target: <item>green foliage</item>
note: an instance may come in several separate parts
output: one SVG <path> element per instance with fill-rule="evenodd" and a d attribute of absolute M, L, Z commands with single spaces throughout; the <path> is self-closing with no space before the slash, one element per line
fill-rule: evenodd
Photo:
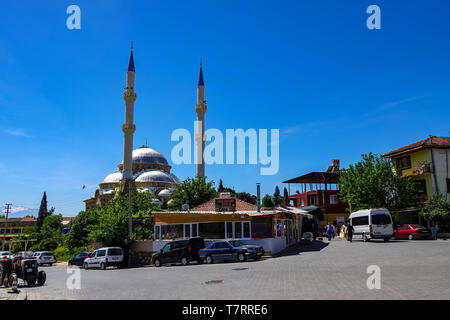
<path fill-rule="evenodd" d="M 61 246 L 60 246 L 53 250 L 53 251 L 56 261 L 60 262 L 63 261 L 68 261 L 71 257 L 72 256 L 70 251 L 69 248 Z"/>
<path fill-rule="evenodd" d="M 62 235 L 63 224 L 62 223 L 63 219 L 62 215 L 53 215 L 47 216 L 44 220 L 41 228 L 40 229 L 40 237 L 39 250 L 46 251 L 51 251 L 55 250 L 58 246 L 62 244 L 63 240 L 63 233 Z"/>
<path fill-rule="evenodd" d="M 101 210 L 97 208 L 93 209 L 89 209 L 85 211 L 81 211 L 72 222 L 71 229 L 67 235 L 66 244 L 70 249 L 78 247 L 84 247 L 90 245 L 90 239 L 89 235 L 94 225 L 98 224 L 98 221 Z"/>
<path fill-rule="evenodd" d="M 190 208 L 192 208 L 210 200 L 216 197 L 217 193 L 214 187 L 214 181 L 206 182 L 206 177 L 197 177 L 195 178 L 188 178 L 181 183 L 176 188 L 172 193 L 171 199 L 173 200 L 169 206 L 170 210 L 181 210 L 182 204 L 188 204 Z"/>
<path fill-rule="evenodd" d="M 281 199 L 280 190 L 278 186 L 276 186 L 275 189 L 273 196 L 273 202 L 275 206 L 277 206 L 281 205 Z"/>
<path fill-rule="evenodd" d="M 422 210 L 421 214 L 425 219 L 445 224 L 450 222 L 450 202 L 446 200 L 442 194 L 438 194 L 440 195 L 435 195 L 426 201 Z"/>
<path fill-rule="evenodd" d="M 126 246 L 128 237 L 128 213 L 129 209 L 128 204 L 129 202 L 128 195 L 119 194 L 99 209 L 98 221 L 97 225 L 92 226 L 89 236 L 94 240 L 101 243 L 105 246 Z M 133 229 L 133 237 L 136 238 L 144 237 L 148 238 L 152 237 L 153 227 L 153 221 L 152 212 L 161 208 L 157 205 L 152 203 L 154 197 L 152 194 L 143 192 L 143 193 L 134 191 L 132 198 L 132 216 L 135 221 Z"/>
<path fill-rule="evenodd" d="M 273 208 L 275 206 L 270 195 L 267 194 L 263 197 L 262 202 L 262 207 L 269 208 Z"/>
<path fill-rule="evenodd" d="M 40 238 L 40 236 L 38 232 L 37 227 L 31 227 L 33 228 L 28 228 L 24 229 L 23 233 L 19 234 L 15 239 L 16 240 L 27 240 L 36 239 L 36 240 Z M 14 252 L 25 251 L 25 242 L 14 242 L 12 246 L 12 251 Z M 27 247 L 27 252 L 32 247 L 36 245 L 38 243 L 35 241 L 31 242 L 30 240 Z"/>
<path fill-rule="evenodd" d="M 47 201 L 46 192 L 44 192 L 41 202 L 38 214 L 37 222 L 37 226 L 39 230 L 41 228 L 46 217 L 53 214 L 55 210 L 56 209 L 52 208 L 51 207 L 50 212 L 47 208 Z"/>
<path fill-rule="evenodd" d="M 362 155 L 362 160 L 346 169 L 341 171 L 340 178 L 340 196 L 342 201 L 349 202 L 357 205 L 359 209 L 376 208 L 386 208 L 392 211 L 398 210 L 415 205 L 417 201 L 418 197 L 417 187 L 411 179 L 397 176 L 394 174 L 392 164 L 390 160 L 374 154 L 371 153 Z"/>

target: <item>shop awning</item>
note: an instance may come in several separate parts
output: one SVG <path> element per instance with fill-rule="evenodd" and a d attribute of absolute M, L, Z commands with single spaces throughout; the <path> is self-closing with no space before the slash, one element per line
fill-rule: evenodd
<path fill-rule="evenodd" d="M 284 212 L 288 212 L 297 215 L 304 216 L 308 218 L 312 218 L 314 217 L 310 214 L 309 214 L 307 210 L 304 210 L 299 208 L 288 206 L 280 206 L 275 209 Z"/>

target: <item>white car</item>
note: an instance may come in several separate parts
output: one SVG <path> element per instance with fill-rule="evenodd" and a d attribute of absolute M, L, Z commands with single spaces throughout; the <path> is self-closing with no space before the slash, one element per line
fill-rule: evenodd
<path fill-rule="evenodd" d="M 52 252 L 48 251 L 37 251 L 39 252 L 35 252 L 33 255 L 37 261 L 38 265 L 40 265 L 47 264 L 51 266 L 52 264 L 56 262 L 56 260 Z"/>
<path fill-rule="evenodd" d="M 99 268 L 105 270 L 109 266 L 115 266 L 119 268 L 123 267 L 123 250 L 119 247 L 106 247 L 98 249 L 91 253 L 89 257 L 84 260 L 83 267 L 84 269 L 95 268 Z"/>
<path fill-rule="evenodd" d="M 0 259 L 6 257 L 8 259 L 12 259 L 13 257 L 13 256 L 12 252 L 7 251 L 4 251 L 0 252 Z"/>

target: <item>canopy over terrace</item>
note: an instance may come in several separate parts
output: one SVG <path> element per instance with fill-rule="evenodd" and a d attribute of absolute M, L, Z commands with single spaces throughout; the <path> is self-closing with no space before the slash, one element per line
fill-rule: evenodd
<path fill-rule="evenodd" d="M 309 186 L 309 190 L 322 190 L 321 185 L 324 185 L 324 190 L 328 189 L 327 185 L 332 185 L 338 186 L 340 176 L 339 172 L 313 172 L 291 179 L 282 182 L 289 184 L 289 195 L 291 194 L 290 189 L 290 184 L 294 183 L 302 185 L 302 192 L 308 191 L 308 184 Z M 332 189 L 330 186 L 330 190 Z"/>

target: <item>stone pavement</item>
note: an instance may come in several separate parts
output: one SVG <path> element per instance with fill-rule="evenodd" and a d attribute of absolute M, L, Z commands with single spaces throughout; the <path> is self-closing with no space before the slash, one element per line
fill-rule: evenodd
<path fill-rule="evenodd" d="M 355 240 L 352 244 L 343 239 L 335 239 L 331 241 L 317 241 L 310 245 L 292 247 L 279 257 L 241 263 L 215 263 L 211 265 L 167 266 L 130 269 L 80 270 L 81 280 L 81 289 L 69 290 L 66 284 L 69 274 L 64 266 L 42 267 L 48 273 L 46 286 L 27 289 L 28 299 L 207 299 L 229 299 L 233 300 L 254 299 L 450 299 L 450 241 L 441 240 L 391 241 L 386 243 L 382 241 L 373 241 L 366 243 Z M 367 286 L 367 268 L 371 265 L 378 265 L 381 271 L 381 289 L 370 290 Z"/>

